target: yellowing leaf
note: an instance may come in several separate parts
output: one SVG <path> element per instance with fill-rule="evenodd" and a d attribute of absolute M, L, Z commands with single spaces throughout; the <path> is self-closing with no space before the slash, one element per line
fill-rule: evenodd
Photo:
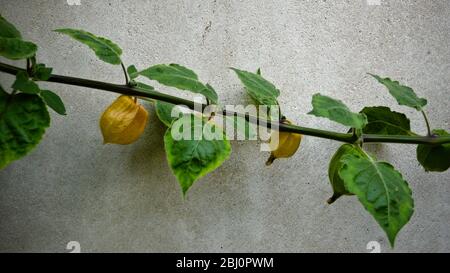
<path fill-rule="evenodd" d="M 174 122 L 165 134 L 164 140 L 168 163 L 179 182 L 184 196 L 196 181 L 219 167 L 224 161 L 228 159 L 231 152 L 231 147 L 230 143 L 226 138 L 222 130 L 213 123 L 191 114 L 187 114 Z M 178 139 L 179 135 L 186 136 Z"/>

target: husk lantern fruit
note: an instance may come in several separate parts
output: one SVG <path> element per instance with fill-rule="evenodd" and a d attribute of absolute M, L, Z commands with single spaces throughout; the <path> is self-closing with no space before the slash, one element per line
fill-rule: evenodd
<path fill-rule="evenodd" d="M 107 108 L 101 117 L 100 122 L 100 126 L 103 136 L 105 144 L 114 144 L 127 145 L 137 141 L 144 131 L 148 120 L 148 113 L 142 106 L 137 103 L 135 99 L 129 96 L 120 96 Z"/>

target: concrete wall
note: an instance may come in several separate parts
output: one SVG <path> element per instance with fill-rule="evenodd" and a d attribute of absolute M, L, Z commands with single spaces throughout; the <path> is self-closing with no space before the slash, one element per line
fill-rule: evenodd
<path fill-rule="evenodd" d="M 162 137 L 164 129 L 149 105 L 152 116 L 145 134 L 137 144 L 125 147 L 103 145 L 98 123 L 99 115 L 116 97 L 110 93 L 55 84 L 41 84 L 62 96 L 68 109 L 67 118 L 52 114 L 52 125 L 41 144 L 31 155 L 0 171 L 0 251 L 40 251 L 65 252 L 68 241 L 79 241 L 84 252 L 117 251 L 171 252 L 175 251 L 196 252 L 366 252 L 366 244 L 373 240 L 380 241 L 383 251 L 390 251 L 384 234 L 355 198 L 342 199 L 330 207 L 325 202 L 331 193 L 327 177 L 327 165 L 339 143 L 310 137 L 305 139 L 301 151 L 292 160 L 276 162 L 270 169 L 264 166 L 268 154 L 260 152 L 256 142 L 233 142 L 233 155 L 222 167 L 197 183 L 190 192 L 186 201 L 182 200 L 179 187 L 166 162 Z M 318 91 L 343 100 L 356 112 L 366 105 L 387 105 L 408 115 L 413 121 L 414 131 L 425 133 L 423 120 L 417 112 L 398 106 L 385 89 L 365 74 L 371 72 L 397 79 L 413 87 L 419 95 L 429 98 L 429 113 L 432 124 L 446 129 L 450 128 L 449 85 L 450 45 L 450 2 L 443 0 L 394 1 L 384 0 L 380 6 L 368 5 L 366 0 L 344 1 L 273 1 L 259 0 L 237 1 L 211 0 L 93 1 L 81 0 L 81 6 L 70 6 L 64 1 L 12 1 L 0 0 L 1 13 L 18 26 L 26 37 L 40 45 L 39 60 L 53 67 L 56 73 L 120 83 L 124 80 L 120 68 L 99 62 L 89 49 L 51 30 L 62 27 L 82 28 L 116 41 L 124 50 L 123 61 L 141 68 L 154 64 L 176 62 L 190 67 L 216 88 L 224 104 L 250 103 L 237 77 L 226 67 L 233 66 L 252 71 L 261 66 L 264 75 L 283 91 L 280 100 L 287 117 L 302 125 L 344 131 L 344 127 L 326 120 L 305 115 L 311 110 L 311 96 Z M 403 174 L 413 189 L 416 207 L 412 220 L 400 233 L 395 251 L 414 252 L 450 252 L 450 173 L 426 174 L 415 160 L 415 147 L 402 145 L 377 145 L 370 148 L 381 158 L 391 161 Z M 2 86 L 9 86 L 13 77 L 1 75 Z M 181 92 L 156 85 L 161 90 L 175 95 Z"/>

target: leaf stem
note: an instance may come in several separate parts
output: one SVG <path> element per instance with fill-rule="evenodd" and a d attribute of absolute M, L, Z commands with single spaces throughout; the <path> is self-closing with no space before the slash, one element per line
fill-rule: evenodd
<path fill-rule="evenodd" d="M 427 128 L 428 134 L 429 137 L 433 136 L 432 135 L 431 127 L 427 116 L 424 110 L 421 110 L 421 112 L 425 120 Z"/>
<path fill-rule="evenodd" d="M 144 90 L 137 87 L 132 87 L 125 85 L 121 85 L 79 78 L 67 76 L 51 75 L 47 81 L 57 83 L 83 87 L 107 91 L 137 97 L 158 100 L 178 105 L 184 105 L 191 109 L 199 105 L 193 101 L 165 94 L 155 91 Z M 239 116 L 254 124 L 266 124 L 270 128 L 279 128 L 279 131 L 295 133 L 332 140 L 348 143 L 355 143 L 358 139 L 357 135 L 350 133 L 342 133 L 281 123 L 277 121 L 273 121 L 231 111 L 221 110 L 221 115 L 228 116 Z M 379 135 L 363 134 L 362 137 L 365 143 L 393 143 L 416 144 L 425 144 L 432 145 L 450 143 L 450 136 L 419 136 L 387 135 Z M 20 71 L 24 71 L 23 69 L 0 62 L 0 72 L 16 75 Z M 201 107 L 203 111 L 208 106 L 202 103 Z"/>
<path fill-rule="evenodd" d="M 123 62 L 121 62 L 121 66 L 125 77 L 125 82 L 128 87 L 129 85 L 129 79 L 127 70 Z"/>
<path fill-rule="evenodd" d="M 27 58 L 26 61 L 26 69 L 28 74 L 30 74 L 31 70 L 31 63 L 30 58 Z"/>

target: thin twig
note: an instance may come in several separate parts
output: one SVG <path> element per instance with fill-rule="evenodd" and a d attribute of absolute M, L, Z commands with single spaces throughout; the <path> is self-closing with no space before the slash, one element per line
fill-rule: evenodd
<path fill-rule="evenodd" d="M 124 64 L 122 63 L 124 62 L 121 62 L 121 66 L 125 77 L 125 83 L 128 87 L 129 83 L 129 80 L 128 73 Z"/>
<path fill-rule="evenodd" d="M 432 135 L 431 127 L 427 116 L 424 110 L 421 110 L 421 112 L 425 120 L 428 133 L 428 136 L 431 137 Z"/>

